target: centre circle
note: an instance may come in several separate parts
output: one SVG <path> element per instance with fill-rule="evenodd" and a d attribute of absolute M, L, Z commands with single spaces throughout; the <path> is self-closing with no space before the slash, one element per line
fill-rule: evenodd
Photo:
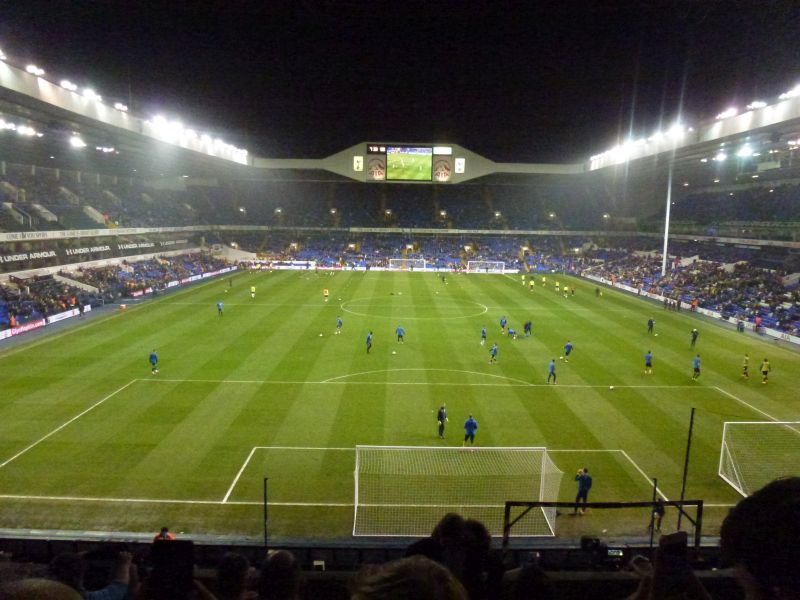
<path fill-rule="evenodd" d="M 480 303 L 468 300 L 455 300 L 451 299 L 420 304 L 413 303 L 413 298 L 397 295 L 384 299 L 366 298 L 354 299 L 343 302 L 339 305 L 343 311 L 357 316 L 411 320 L 432 320 L 465 319 L 479 316 L 488 312 L 488 307 Z M 470 313 L 453 315 L 455 311 L 462 311 L 467 309 L 472 309 Z M 411 314 L 412 310 L 416 314 Z"/>

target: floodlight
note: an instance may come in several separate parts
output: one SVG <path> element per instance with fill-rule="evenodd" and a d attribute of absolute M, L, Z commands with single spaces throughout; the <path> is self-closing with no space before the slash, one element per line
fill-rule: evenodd
<path fill-rule="evenodd" d="M 769 189 L 769 193 L 773 193 L 774 191 L 774 189 Z"/>
<path fill-rule="evenodd" d="M 767 106 L 767 103 L 763 101 L 754 101 L 747 105 L 747 109 L 750 110 L 758 109 L 763 108 Z"/>
<path fill-rule="evenodd" d="M 727 154 L 723 152 L 719 152 L 715 157 L 714 160 L 718 162 L 724 162 L 727 158 Z"/>
<path fill-rule="evenodd" d="M 720 181 L 721 180 L 717 178 L 713 180 L 714 182 L 715 183 L 719 183 Z"/>
<path fill-rule="evenodd" d="M 447 213 L 446 210 L 440 210 L 439 215 L 442 217 L 446 217 Z"/>
<path fill-rule="evenodd" d="M 89 88 L 83 88 L 82 95 L 89 100 L 93 100 L 99 102 L 102 100 L 101 96 L 94 91 L 93 89 Z"/>
<path fill-rule="evenodd" d="M 31 126 L 22 125 L 17 127 L 16 131 L 17 131 L 18 135 L 27 136 L 34 136 L 37 132 Z"/>
<path fill-rule="evenodd" d="M 82 148 L 86 147 L 86 143 L 82 140 L 80 136 L 76 135 L 72 135 L 69 139 L 70 146 L 74 148 Z"/>
<path fill-rule="evenodd" d="M 554 212 L 550 212 L 548 216 L 552 219 L 556 217 L 556 214 Z"/>
<path fill-rule="evenodd" d="M 725 119 L 736 116 L 739 110 L 734 107 L 730 107 L 716 116 L 716 119 L 719 120 Z"/>
<path fill-rule="evenodd" d="M 702 163 L 707 163 L 708 161 L 708 159 L 707 158 L 703 158 L 699 161 Z"/>
<path fill-rule="evenodd" d="M 114 108 L 122 112 L 126 112 L 128 111 L 128 107 L 124 104 L 119 102 L 117 102 L 113 104 Z"/>
<path fill-rule="evenodd" d="M 385 209 L 384 214 L 387 216 L 391 216 L 392 212 L 392 210 L 390 209 Z"/>
<path fill-rule="evenodd" d="M 60 85 L 63 88 L 68 90 L 69 91 L 76 91 L 78 88 L 78 86 L 68 80 L 64 79 L 65 80 L 61 80 Z"/>
<path fill-rule="evenodd" d="M 279 208 L 275 208 L 274 212 L 277 214 L 283 213 L 282 212 L 282 208 L 278 207 Z"/>
<path fill-rule="evenodd" d="M 30 64 L 26 66 L 25 70 L 29 73 L 39 77 L 43 76 L 46 72 L 42 69 L 33 64 Z"/>
<path fill-rule="evenodd" d="M 5 54 L 0 49 L 0 60 L 5 61 L 7 58 Z"/>
<path fill-rule="evenodd" d="M 337 213 L 337 209 L 335 208 L 331 208 L 329 212 L 330 212 L 331 215 L 333 215 Z"/>
<path fill-rule="evenodd" d="M 496 218 L 500 218 L 502 216 L 500 211 L 495 211 L 494 213 L 494 217 Z"/>
<path fill-rule="evenodd" d="M 795 87 L 779 96 L 780 100 L 792 98 L 800 95 L 800 85 L 796 85 Z"/>
<path fill-rule="evenodd" d="M 689 186 L 689 182 L 684 182 L 683 185 L 683 187 L 687 187 Z"/>
<path fill-rule="evenodd" d="M 752 175 L 753 180 L 754 179 L 759 178 L 759 175 L 755 174 L 756 175 Z"/>
<path fill-rule="evenodd" d="M 667 130 L 667 135 L 674 138 L 681 137 L 684 133 L 684 127 L 680 123 L 676 123 L 669 128 L 668 132 Z"/>
<path fill-rule="evenodd" d="M 741 158 L 744 158 L 752 156 L 753 152 L 752 148 L 748 144 L 745 144 L 737 151 L 736 155 Z"/>

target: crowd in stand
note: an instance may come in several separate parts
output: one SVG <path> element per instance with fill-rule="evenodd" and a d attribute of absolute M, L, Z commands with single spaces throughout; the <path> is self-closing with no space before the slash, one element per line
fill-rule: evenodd
<path fill-rule="evenodd" d="M 61 271 L 59 280 L 50 275 L 37 277 L 0 285 L 0 330 L 19 326 L 31 321 L 45 318 L 72 309 L 84 310 L 86 306 L 97 307 L 131 297 L 135 293 L 150 289 L 158 290 L 165 287 L 167 283 L 218 270 L 231 265 L 228 261 L 208 255 L 187 254 L 173 257 L 162 257 L 98 268 L 81 267 L 73 271 Z M 87 284 L 96 290 L 78 287 L 77 283 Z M 75 281 L 76 285 L 70 285 L 69 280 Z"/>
<path fill-rule="evenodd" d="M 47 566 L 21 562 L 0 570 L 0 598 L 11 600 L 36 598 L 69 600 L 82 598 L 90 600 L 296 600 L 319 597 L 358 600 L 547 600 L 563 596 L 556 581 L 534 561 L 522 565 L 510 564 L 501 550 L 493 549 L 490 535 L 482 523 L 453 513 L 443 516 L 430 536 L 409 545 L 404 558 L 378 565 L 363 565 L 358 573 L 343 580 L 330 579 L 331 586 L 310 590 L 306 574 L 292 553 L 285 550 L 269 551 L 260 564 L 252 566 L 246 555 L 227 551 L 213 570 L 201 573 L 195 565 L 191 541 L 177 539 L 164 527 L 148 551 L 135 555 L 125 548 L 110 544 L 89 554 L 59 553 Z M 731 567 L 741 588 L 735 591 L 724 587 L 720 596 L 711 578 L 704 584 L 693 569 L 684 530 L 663 535 L 651 560 L 637 555 L 628 567 L 640 578 L 627 580 L 626 600 L 709 599 L 739 597 L 748 600 L 788 600 L 800 597 L 800 477 L 775 480 L 732 508 L 722 525 L 720 540 L 722 566 Z M 581 588 L 583 597 L 597 597 L 598 580 L 587 579 Z M 179 556 L 188 557 L 187 561 L 174 559 Z"/>
<path fill-rule="evenodd" d="M 583 274 L 599 276 L 634 288 L 663 296 L 676 302 L 683 302 L 693 308 L 704 308 L 741 321 L 758 322 L 764 326 L 800 336 L 800 292 L 796 283 L 791 286 L 784 285 L 785 273 L 757 267 L 748 262 L 725 263 L 709 260 L 682 261 L 677 258 L 670 261 L 666 275 L 661 275 L 662 261 L 660 255 L 640 253 L 627 253 L 612 259 L 590 266 L 583 270 Z"/>
<path fill-rule="evenodd" d="M 203 254 L 190 254 L 168 257 L 159 257 L 133 262 L 124 261 L 119 265 L 95 268 L 91 267 L 80 267 L 73 271 L 61 273 L 65 276 L 100 289 L 104 293 L 109 293 L 115 299 L 129 297 L 135 292 L 151 289 L 162 289 L 167 283 L 218 270 L 231 265 L 226 260 Z"/>

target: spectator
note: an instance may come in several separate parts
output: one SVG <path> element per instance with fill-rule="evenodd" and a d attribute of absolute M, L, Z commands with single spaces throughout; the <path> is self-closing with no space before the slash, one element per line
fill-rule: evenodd
<path fill-rule="evenodd" d="M 262 600 L 296 600 L 300 598 L 300 592 L 302 584 L 302 575 L 299 565 L 294 557 L 290 552 L 282 550 L 270 552 L 261 567 L 258 584 L 258 598 Z"/>
<path fill-rule="evenodd" d="M 800 477 L 791 477 L 774 481 L 742 501 L 730 511 L 721 528 L 721 546 L 724 559 L 735 567 L 737 577 L 745 591 L 746 600 L 784 600 L 800 598 Z"/>
<path fill-rule="evenodd" d="M 406 557 L 421 555 L 444 565 L 459 578 L 463 574 L 464 562 L 465 519 L 456 513 L 447 513 L 436 525 L 430 537 L 418 541 L 410 545 L 406 551 Z"/>
<path fill-rule="evenodd" d="M 509 571 L 510 595 L 511 600 L 550 600 L 555 597 L 552 584 L 546 573 L 537 565 L 530 564 L 510 572 Z"/>
<path fill-rule="evenodd" d="M 365 569 L 357 578 L 351 600 L 467 600 L 469 596 L 459 581 L 446 568 L 423 556 L 413 556 L 387 563 L 375 569 Z"/>
<path fill-rule="evenodd" d="M 114 579 L 108 585 L 97 591 L 87 591 L 84 587 L 85 562 L 82 555 L 75 553 L 66 553 L 56 556 L 50 564 L 50 571 L 54 579 L 70 587 L 78 592 L 87 600 L 124 600 L 138 589 L 138 573 L 135 566 L 132 562 L 132 555 L 128 552 L 120 552 L 117 558 L 114 574 Z"/>
<path fill-rule="evenodd" d="M 56 581 L 45 579 L 25 579 L 19 581 L 7 583 L 0 586 L 0 597 L 4 600 L 81 600 L 82 596 L 73 588 L 65 584 Z"/>
<path fill-rule="evenodd" d="M 229 552 L 224 555 L 217 568 L 217 575 L 216 598 L 219 600 L 236 600 L 253 599 L 257 598 L 257 594 L 247 592 L 247 586 L 248 580 L 251 570 L 249 561 L 243 555 L 233 552 Z"/>

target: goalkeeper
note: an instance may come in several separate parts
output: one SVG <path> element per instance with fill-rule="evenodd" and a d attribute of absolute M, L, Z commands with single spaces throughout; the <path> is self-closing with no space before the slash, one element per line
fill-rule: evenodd
<path fill-rule="evenodd" d="M 445 403 L 444 402 L 438 410 L 437 417 L 438 430 L 439 438 L 444 440 L 445 425 L 449 420 L 447 416 Z"/>

